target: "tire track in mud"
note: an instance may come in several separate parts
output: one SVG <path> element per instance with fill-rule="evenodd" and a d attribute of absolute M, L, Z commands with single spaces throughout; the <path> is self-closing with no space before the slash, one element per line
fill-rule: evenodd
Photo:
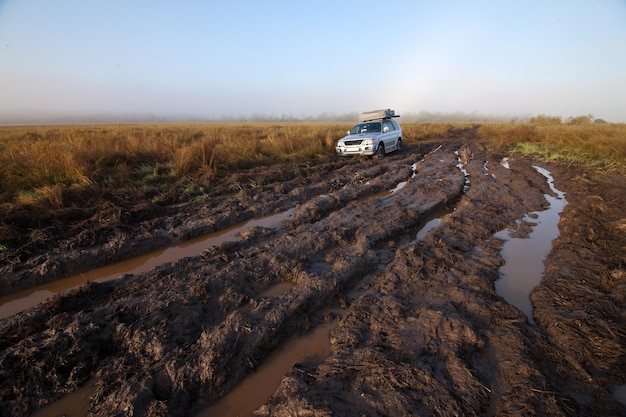
<path fill-rule="evenodd" d="M 205 219 L 209 211 L 185 219 L 183 212 L 162 229 L 179 227 L 179 235 L 189 235 L 248 216 L 266 214 L 268 207 L 283 210 L 297 204 L 291 221 L 278 230 L 256 228 L 243 232 L 241 241 L 231 242 L 139 275 L 101 284 L 91 284 L 54 298 L 37 308 L 0 322 L 0 409 L 2 415 L 25 415 L 97 376 L 90 415 L 194 415 L 212 404 L 262 365 L 268 356 L 293 335 L 339 318 L 329 307 L 340 305 L 343 310 L 332 333 L 331 355 L 316 366 L 301 363 L 284 378 L 272 398 L 253 414 L 259 416 L 315 415 L 479 415 L 510 414 L 567 415 L 619 414 L 611 404 L 600 405 L 584 395 L 557 390 L 560 376 L 577 381 L 578 376 L 560 366 L 559 350 L 518 311 L 496 295 L 493 284 L 503 261 L 499 252 L 502 242 L 492 236 L 501 229 L 515 227 L 524 214 L 541 208 L 549 191 L 545 179 L 524 160 L 511 161 L 511 169 L 486 164 L 487 154 L 471 128 L 421 146 L 420 153 L 391 154 L 382 161 L 348 160 L 315 177 L 279 181 L 256 194 L 239 196 L 214 206 L 216 218 Z M 417 242 L 417 230 L 445 207 L 451 212 Z M 290 289 L 268 296 L 265 291 L 288 281 Z M 457 165 L 460 154 L 472 184 L 466 191 L 465 175 Z M 579 381 L 581 392 L 589 388 Z"/>
<path fill-rule="evenodd" d="M 392 262 L 371 280 L 359 286 L 349 308 L 334 332 L 331 355 L 315 368 L 299 367 L 284 378 L 271 400 L 255 412 L 254 416 L 289 416 L 294 409 L 303 415 L 327 416 L 344 415 L 624 415 L 624 408 L 611 397 L 609 384 L 594 380 L 569 353 L 563 353 L 566 343 L 552 344 L 546 334 L 530 324 L 522 313 L 508 304 L 494 292 L 494 283 L 499 277 L 498 270 L 503 261 L 500 252 L 502 242 L 492 237 L 498 231 L 512 226 L 528 212 L 540 209 L 545 202 L 539 194 L 546 192 L 546 183 L 532 173 L 530 161 L 516 162 L 511 171 L 497 167 L 486 173 L 486 156 L 474 149 L 474 158 L 466 166 L 472 178 L 472 186 L 452 213 L 441 219 L 440 225 L 418 242 L 398 248 Z M 587 344 L 583 341 L 567 348 L 574 351 Z M 614 343 L 619 337 L 616 325 L 613 337 L 606 343 Z M 618 354 L 612 352 L 611 363 Z"/>
<path fill-rule="evenodd" d="M 221 179 L 226 185 L 215 185 L 213 191 L 203 199 L 165 206 L 146 201 L 130 208 L 124 205 L 101 208 L 90 220 L 77 222 L 68 221 L 67 225 L 50 227 L 34 230 L 20 247 L 0 252 L 0 295 L 6 295 L 50 281 L 78 274 L 155 250 L 229 227 L 239 222 L 285 210 L 313 197 L 326 192 L 342 180 L 326 178 L 331 173 L 333 178 L 341 177 L 343 172 L 354 169 L 361 161 L 349 159 L 318 164 L 307 163 L 303 165 L 252 169 L 244 174 L 236 173 Z M 255 183 L 262 177 L 263 186 L 250 188 L 241 185 L 247 182 Z M 172 199 L 180 198 L 184 191 L 176 189 L 169 191 L 177 196 Z M 368 166 L 373 166 L 373 161 L 364 161 Z"/>
<path fill-rule="evenodd" d="M 515 360 L 512 350 L 529 349 L 533 342 L 519 335 L 519 327 L 524 326 L 525 319 L 499 298 L 492 290 L 500 260 L 497 244 L 484 244 L 496 231 L 515 219 L 516 214 L 505 211 L 502 199 L 507 199 L 507 189 L 498 191 L 477 181 L 467 198 L 428 235 L 421 241 L 398 250 L 392 263 L 369 284 L 367 290 L 353 302 L 335 334 L 332 356 L 315 370 L 297 371 L 286 378 L 271 402 L 256 415 L 288 415 L 287 410 L 296 408 L 320 415 L 355 415 L 376 413 L 383 415 L 477 415 L 484 413 L 507 412 L 508 402 L 516 404 L 509 411 L 522 409 L 522 414 L 536 410 L 535 395 L 529 395 L 535 387 L 545 387 L 541 370 Z M 498 385 L 503 362 L 522 374 L 506 382 L 516 399 L 505 398 Z M 333 391 L 338 398 L 330 403 L 324 394 L 327 384 L 334 384 Z M 527 210 L 520 201 L 516 206 L 519 214 Z M 478 177 L 479 171 L 471 164 L 472 177 Z M 483 216 L 491 217 L 490 221 L 475 218 L 477 213 Z M 501 360 L 502 350 L 508 351 L 509 358 Z M 502 325 L 494 321 L 509 322 Z"/>
<path fill-rule="evenodd" d="M 454 165 L 454 157 L 451 153 L 447 156 L 450 168 L 450 184 L 438 184 L 436 193 L 420 188 L 420 181 L 414 179 L 415 187 L 408 186 L 388 197 L 355 202 L 343 197 L 352 190 L 337 191 L 330 196 L 322 196 L 294 211 L 292 228 L 283 233 L 278 232 L 273 236 L 264 235 L 253 248 L 248 248 L 249 242 L 218 248 L 213 256 L 227 256 L 219 270 L 228 271 L 224 274 L 215 273 L 215 282 L 243 281 L 245 288 L 238 289 L 245 303 L 240 303 L 241 307 L 211 321 L 202 316 L 196 318 L 205 328 L 183 358 L 165 359 L 166 368 L 178 371 L 170 379 L 193 381 L 203 384 L 205 392 L 199 392 L 198 410 L 223 395 L 246 375 L 259 366 L 267 355 L 294 333 L 315 325 L 328 317 L 314 318 L 324 308 L 340 301 L 357 281 L 389 257 L 389 249 L 377 250 L 376 245 L 387 246 L 387 240 L 406 230 L 416 228 L 421 217 L 452 198 L 458 198 L 464 180 Z M 294 282 L 294 289 L 278 297 L 257 299 L 257 294 L 269 285 L 274 285 L 283 281 Z M 429 197 L 419 204 L 407 203 L 415 200 L 406 197 L 410 192 Z M 180 404 L 178 400 L 168 397 L 173 407 L 168 407 L 168 413 L 175 416 Z M 132 403 L 120 405 L 120 414 L 138 406 Z M 383 216 L 394 204 L 394 216 Z M 188 389 L 183 392 L 172 392 L 172 397 L 182 394 L 189 395 Z M 424 178 L 430 184 L 429 171 L 424 170 Z M 332 211 L 328 212 L 328 200 L 333 200 Z M 407 208 L 402 208 L 403 203 L 410 208 L 412 215 L 408 215 Z M 390 175 L 392 183 L 397 182 L 396 175 Z M 168 325 L 176 328 L 176 319 Z M 118 393 L 111 393 L 112 398 L 119 398 Z M 239 305 L 229 300 L 228 306 Z M 361 216 L 364 211 L 372 216 Z M 224 252 L 237 254 L 230 256 Z M 215 258 L 210 263 L 215 266 Z"/>
<path fill-rule="evenodd" d="M 424 201 L 404 207 L 402 201 L 411 188 L 407 186 L 384 198 L 358 200 L 404 181 L 412 174 L 413 157 L 387 158 L 388 164 L 371 163 L 348 178 L 335 180 L 331 187 L 342 181 L 346 184 L 327 195 L 320 195 L 297 209 L 291 226 L 284 231 L 274 232 L 261 228 L 247 232 L 244 241 L 224 245 L 199 256 L 162 267 L 145 274 L 110 283 L 92 284 L 50 301 L 33 315 L 25 314 L 23 319 L 32 325 L 23 327 L 36 338 L 38 332 L 46 333 L 43 349 L 57 353 L 48 357 L 38 349 L 23 360 L 32 361 L 33 367 L 59 374 L 50 381 L 43 377 L 37 390 L 48 393 L 22 407 L 37 407 L 50 397 L 65 391 L 63 387 L 77 384 L 96 368 L 96 361 L 112 361 L 98 371 L 102 389 L 96 393 L 103 410 L 111 411 L 109 398 L 126 398 L 114 407 L 120 414 L 147 407 L 145 398 L 181 397 L 190 396 L 188 388 L 180 393 L 173 387 L 180 380 L 202 385 L 208 393 L 200 398 L 206 404 L 225 392 L 261 362 L 265 356 L 293 333 L 313 325 L 309 315 L 340 299 L 354 281 L 379 264 L 382 257 L 374 247 L 403 230 L 417 227 L 422 215 L 458 197 L 462 179 L 454 165 L 454 157 L 449 153 L 448 169 L 452 175 L 448 185 L 441 182 L 430 192 L 432 175 L 439 169 L 423 170 L 424 189 L 415 188 L 416 192 L 424 197 Z M 256 296 L 266 288 L 283 281 L 293 281 L 298 289 L 278 298 L 257 300 Z M 193 351 L 181 356 L 177 349 L 171 357 L 160 357 L 157 353 L 169 350 L 168 342 L 183 342 L 184 347 Z M 55 361 L 67 350 L 73 353 L 66 360 L 69 376 L 55 368 Z M 172 409 L 188 409 L 196 399 L 171 399 Z M 15 388 L 33 383 L 33 376 L 18 375 L 12 382 Z M 29 334 L 19 332 L 5 339 L 4 347 L 18 339 L 29 341 Z M 86 338 L 68 341 L 64 334 L 92 335 Z M 119 377 L 119 368 L 132 376 L 123 382 Z M 8 365 L 3 371 L 7 375 L 19 372 Z M 359 213 L 364 209 L 372 211 L 366 217 Z M 161 364 L 155 375 L 155 358 Z M 64 327 L 62 334 L 52 329 Z M 243 339 L 242 329 L 250 329 Z M 382 258 L 390 256 L 385 248 Z M 386 216 L 392 209 L 395 215 Z"/>

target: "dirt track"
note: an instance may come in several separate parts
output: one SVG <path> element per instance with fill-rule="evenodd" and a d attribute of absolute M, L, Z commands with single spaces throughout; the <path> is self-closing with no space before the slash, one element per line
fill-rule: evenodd
<path fill-rule="evenodd" d="M 626 180 L 621 176 L 599 178 L 559 166 L 545 164 L 568 199 L 542 282 L 531 294 L 536 325 L 494 292 L 502 260 L 496 232 L 511 227 L 525 234 L 524 214 L 544 208 L 550 188 L 531 160 L 511 157 L 509 170 L 499 163 L 507 155 L 491 154 L 472 128 L 423 141 L 383 160 L 348 158 L 307 165 L 274 166 L 238 174 L 204 201 L 167 205 L 169 200 L 120 209 L 100 210 L 90 220 L 72 221 L 72 215 L 29 235 L 20 246 L 2 251 L 2 290 L 9 292 L 229 226 L 248 218 L 295 208 L 291 219 L 276 230 L 257 228 L 246 231 L 239 242 L 232 242 L 136 276 L 104 283 L 93 283 L 53 298 L 37 308 L 0 321 L 0 415 L 25 416 L 96 377 L 89 415 L 188 416 L 204 410 L 259 368 L 271 353 L 294 335 L 333 321 L 330 354 L 321 361 L 301 362 L 285 376 L 273 396 L 253 414 L 257 416 L 337 416 L 518 415 L 589 416 L 626 415 L 626 406 L 612 398 L 611 387 L 626 383 L 626 218 Z M 444 215 L 440 224 L 418 241 L 415 235 L 429 219 Z M 264 292 L 286 281 L 293 286 L 270 297 Z M 234 192 L 232 184 L 257 184 L 261 178 L 264 184 Z M 468 184 L 458 161 L 470 176 Z"/>

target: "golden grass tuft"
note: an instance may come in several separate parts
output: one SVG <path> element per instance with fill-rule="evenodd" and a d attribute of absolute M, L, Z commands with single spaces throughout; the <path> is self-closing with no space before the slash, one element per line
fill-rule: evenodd
<path fill-rule="evenodd" d="M 332 156 L 335 143 L 351 126 L 347 124 L 314 123 L 292 124 L 252 123 L 248 124 L 211 123 L 205 124 L 45 126 L 21 127 L 0 127 L 0 203 L 21 204 L 44 203 L 51 206 L 63 205 L 63 190 L 71 187 L 74 192 L 82 186 L 87 194 L 99 189 L 111 190 L 115 194 L 130 194 L 158 187 L 161 182 L 190 177 L 213 178 L 225 173 L 271 163 Z"/>
<path fill-rule="evenodd" d="M 90 201 L 89 197 L 104 190 L 120 197 L 156 193 L 167 184 L 186 178 L 201 178 L 215 182 L 226 173 L 273 163 L 333 157 L 335 144 L 351 127 L 353 123 L 208 123 L 204 124 L 108 125 L 0 127 L 0 204 L 16 205 L 41 203 L 51 207 L 59 207 L 77 201 Z M 532 154 L 539 158 L 582 164 L 612 171 L 623 171 L 626 157 L 626 125 L 560 123 L 556 120 L 537 119 L 536 123 L 492 123 L 481 125 L 479 133 L 495 147 L 508 152 L 520 152 Z M 467 123 L 438 123 L 403 123 L 403 138 L 406 144 L 435 139 L 455 130 L 473 126 Z"/>
<path fill-rule="evenodd" d="M 492 123 L 483 125 L 479 128 L 481 135 L 498 148 L 506 151 L 530 154 L 547 161 L 560 161 L 571 165 L 577 164 L 607 172 L 624 172 L 626 165 L 626 124 L 612 124 L 570 123 L 566 124 L 548 123 L 543 124 L 511 123 Z"/>

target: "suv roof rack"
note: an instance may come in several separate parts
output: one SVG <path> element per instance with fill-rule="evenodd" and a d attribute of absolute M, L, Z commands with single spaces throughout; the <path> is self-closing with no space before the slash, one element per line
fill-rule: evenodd
<path fill-rule="evenodd" d="M 359 114 L 359 122 L 363 122 L 372 120 L 383 119 L 392 119 L 390 118 L 401 117 L 398 115 L 396 115 L 394 110 L 390 109 L 382 109 L 378 110 L 369 111 Z"/>

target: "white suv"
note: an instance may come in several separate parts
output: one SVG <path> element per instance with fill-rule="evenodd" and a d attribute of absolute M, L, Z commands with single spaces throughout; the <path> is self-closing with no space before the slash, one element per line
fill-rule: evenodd
<path fill-rule="evenodd" d="M 359 123 L 348 132 L 348 136 L 344 137 L 337 142 L 336 149 L 337 154 L 342 156 L 357 155 L 362 155 L 377 156 L 380 160 L 384 157 L 386 153 L 401 149 L 402 143 L 402 130 L 399 124 L 394 118 L 398 117 L 393 110 L 387 109 L 368 112 L 359 115 Z"/>

